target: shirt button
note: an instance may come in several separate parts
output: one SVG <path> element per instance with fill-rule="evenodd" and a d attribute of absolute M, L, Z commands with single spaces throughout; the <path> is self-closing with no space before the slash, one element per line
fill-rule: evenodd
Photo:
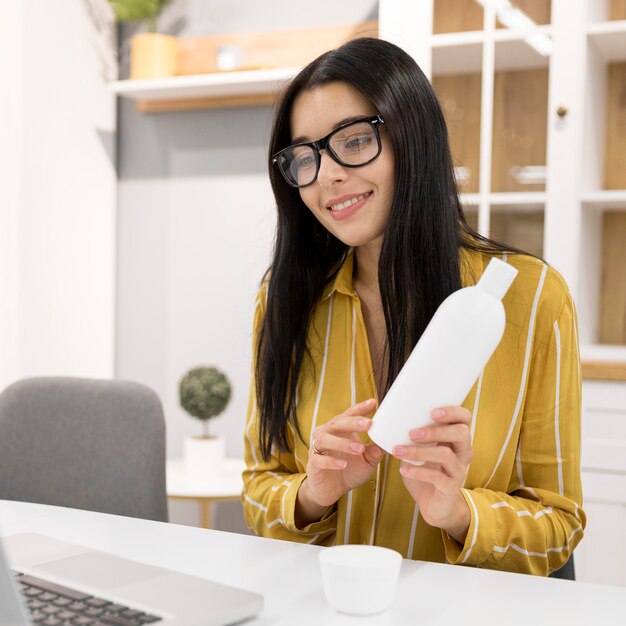
<path fill-rule="evenodd" d="M 376 482 L 375 480 L 371 480 L 369 483 L 370 488 L 373 490 L 377 489 L 376 488 Z"/>

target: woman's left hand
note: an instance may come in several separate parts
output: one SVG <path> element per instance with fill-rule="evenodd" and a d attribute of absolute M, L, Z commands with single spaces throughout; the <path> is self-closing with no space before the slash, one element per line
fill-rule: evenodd
<path fill-rule="evenodd" d="M 401 461 L 400 471 L 406 489 L 418 505 L 420 513 L 426 522 L 432 526 L 441 528 L 461 543 L 464 543 L 470 521 L 470 512 L 460 489 L 465 481 L 468 467 L 473 457 L 470 432 L 471 412 L 464 407 L 443 407 L 432 412 L 434 425 L 410 431 L 409 438 L 417 444 L 436 443 L 432 446 L 395 446 L 391 453 Z M 425 463 L 417 466 L 403 461 L 420 461 Z"/>

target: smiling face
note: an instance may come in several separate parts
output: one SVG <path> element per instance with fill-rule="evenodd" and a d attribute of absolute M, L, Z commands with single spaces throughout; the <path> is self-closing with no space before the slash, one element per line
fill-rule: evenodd
<path fill-rule="evenodd" d="M 316 182 L 299 190 L 303 202 L 324 227 L 346 245 L 358 248 L 369 244 L 379 246 L 389 215 L 393 196 L 394 180 L 394 165 L 392 151 L 383 124 L 380 130 L 382 152 L 374 161 L 361 167 L 351 168 L 340 165 L 324 149 L 321 153 L 320 169 Z M 301 92 L 295 100 L 291 115 L 291 136 L 299 141 L 315 141 L 325 136 L 344 122 L 359 117 L 374 116 L 379 113 L 362 94 L 344 82 L 334 82 Z"/>

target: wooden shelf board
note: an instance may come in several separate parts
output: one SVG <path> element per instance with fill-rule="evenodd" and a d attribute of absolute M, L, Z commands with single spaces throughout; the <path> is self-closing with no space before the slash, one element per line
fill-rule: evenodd
<path fill-rule="evenodd" d="M 297 74 L 300 68 L 276 68 L 273 69 L 254 70 L 183 76 L 145 80 L 124 80 L 110 83 L 109 87 L 112 92 L 122 97 L 144 102 L 157 101 L 157 102 L 194 99 L 199 98 L 219 98 L 253 96 L 261 94 L 276 94 L 288 80 Z"/>
<path fill-rule="evenodd" d="M 589 42 L 597 48 L 607 62 L 616 61 L 626 61 L 626 19 L 606 22 L 596 23 L 589 25 L 587 31 Z"/>
<path fill-rule="evenodd" d="M 597 190 L 599 191 L 588 192 L 582 195 L 582 203 L 585 208 L 601 210 L 610 209 L 626 209 L 626 190 Z"/>
<path fill-rule="evenodd" d="M 626 382 L 626 362 L 594 361 L 583 360 L 581 363 L 582 374 L 583 380 L 601 380 Z"/>
<path fill-rule="evenodd" d="M 583 378 L 589 380 L 599 380 L 626 381 L 626 345 L 590 344 L 582 344 L 580 348 Z"/>

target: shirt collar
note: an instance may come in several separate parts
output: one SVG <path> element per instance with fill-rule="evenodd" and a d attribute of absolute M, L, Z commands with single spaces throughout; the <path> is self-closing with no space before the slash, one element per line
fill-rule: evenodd
<path fill-rule="evenodd" d="M 336 291 L 356 299 L 358 297 L 353 287 L 354 250 L 351 250 L 332 282 L 327 285 L 323 291 L 322 300 L 329 298 Z M 462 287 L 475 285 L 482 274 L 484 270 L 484 260 L 483 255 L 479 252 L 461 247 L 459 254 Z"/>
<path fill-rule="evenodd" d="M 350 297 L 357 298 L 357 295 L 353 287 L 354 250 L 351 250 L 348 254 L 347 258 L 339 269 L 333 281 L 326 286 L 322 295 L 322 300 L 326 299 L 336 291 L 344 294 Z"/>

